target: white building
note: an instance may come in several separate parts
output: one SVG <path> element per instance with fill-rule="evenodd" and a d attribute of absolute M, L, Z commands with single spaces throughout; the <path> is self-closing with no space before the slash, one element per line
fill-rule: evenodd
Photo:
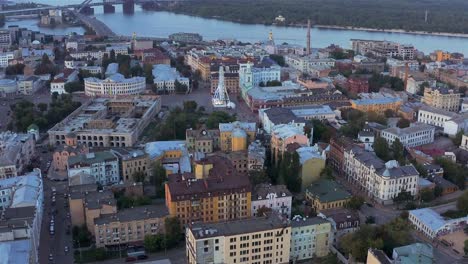
<path fill-rule="evenodd" d="M 54 77 L 54 81 L 53 79 L 50 84 L 50 88 L 51 94 L 55 92 L 59 94 L 66 94 L 65 88 L 65 84 L 71 82 L 77 81 L 78 79 L 78 71 L 74 69 L 64 69 L 62 72 Z"/>
<path fill-rule="evenodd" d="M 261 122 L 266 133 L 270 134 L 274 126 L 282 124 L 288 124 L 297 127 L 303 131 L 306 123 L 304 119 L 295 115 L 292 110 L 287 108 L 283 108 L 275 107 L 276 108 L 259 109 L 259 118 Z"/>
<path fill-rule="evenodd" d="M 367 123 L 366 124 L 363 129 L 363 130 L 358 133 L 358 140 L 362 143 L 364 143 L 364 146 L 365 150 L 369 151 L 373 151 L 373 146 L 375 139 L 375 135 L 374 133 Z"/>
<path fill-rule="evenodd" d="M 119 55 L 128 55 L 128 51 L 129 47 L 128 45 L 116 45 L 112 46 L 106 47 L 106 53 L 110 53 L 112 50 L 114 51 L 116 56 Z"/>
<path fill-rule="evenodd" d="M 157 64 L 153 66 L 152 73 L 154 77 L 154 84 L 159 92 L 175 93 L 175 85 L 176 81 L 185 86 L 189 89 L 190 85 L 189 78 L 183 77 L 178 73 L 176 69 L 171 67 L 170 65 L 164 64 Z"/>
<path fill-rule="evenodd" d="M 39 263 L 39 252 L 40 238 L 43 214 L 43 203 L 44 201 L 42 176 L 39 169 L 34 169 L 34 171 L 23 176 L 0 180 L 0 193 L 2 212 L 0 219 L 2 223 L 2 228 L 0 231 L 0 254 L 4 263 Z"/>
<path fill-rule="evenodd" d="M 0 96 L 3 97 L 12 97 L 18 94 L 18 85 L 16 80 L 10 79 L 0 79 Z"/>
<path fill-rule="evenodd" d="M 136 95 L 142 93 L 146 88 L 146 79 L 143 77 L 136 77 L 126 78 L 122 75 L 117 73 L 103 80 L 93 77 L 85 78 L 84 82 L 85 86 L 85 94 L 88 96 L 107 96 L 130 95 Z"/>
<path fill-rule="evenodd" d="M 468 112 L 468 97 L 464 98 L 462 98 L 461 108 L 461 112 L 464 113 L 464 112 Z"/>
<path fill-rule="evenodd" d="M 314 58 L 305 56 L 290 55 L 286 55 L 288 56 L 285 56 L 285 60 L 286 64 L 295 69 L 304 73 L 308 73 L 309 72 L 315 67 L 320 67 L 324 66 L 329 67 L 331 68 L 335 66 L 335 60 L 331 58 L 319 59 Z"/>
<path fill-rule="evenodd" d="M 429 208 L 418 209 L 409 211 L 409 215 L 408 219 L 417 231 L 421 232 L 428 237 L 432 239 L 436 238 L 441 235 L 445 235 L 457 231 L 462 230 L 468 223 L 468 216 L 463 217 L 455 219 L 451 219 L 447 220 L 435 211 Z"/>
<path fill-rule="evenodd" d="M 418 120 L 416 121 L 423 123 L 439 127 L 444 127 L 444 123 L 449 120 L 453 118 L 458 117 L 458 114 L 440 109 L 428 106 L 422 106 L 418 112 Z"/>
<path fill-rule="evenodd" d="M 291 224 L 291 237 L 290 260 L 294 263 L 308 259 L 311 259 L 315 257 L 325 257 L 330 251 L 330 246 L 333 240 L 333 233 L 332 226 L 330 222 L 320 217 L 307 218 L 297 215 L 293 217 Z"/>
<path fill-rule="evenodd" d="M 310 120 L 314 119 L 321 120 L 326 120 L 330 121 L 335 119 L 336 113 L 327 105 L 316 105 L 312 106 L 307 106 L 292 108 L 290 108 L 293 113 L 298 117 L 302 117 L 306 120 Z"/>
<path fill-rule="evenodd" d="M 462 137 L 462 139 L 461 143 L 460 148 L 465 150 L 468 151 L 468 135 L 466 134 L 465 133 Z"/>
<path fill-rule="evenodd" d="M 0 53 L 0 68 L 5 68 L 9 65 L 9 61 L 15 58 L 14 53 L 15 52 L 3 52 L 5 53 Z"/>
<path fill-rule="evenodd" d="M 111 77 L 113 75 L 118 73 L 119 66 L 118 63 L 109 63 L 107 66 L 105 74 L 105 77 Z"/>
<path fill-rule="evenodd" d="M 463 113 L 463 114 L 457 117 L 453 118 L 449 120 L 444 123 L 444 134 L 445 134 L 452 137 L 454 136 L 460 131 L 468 132 L 468 113 Z"/>
<path fill-rule="evenodd" d="M 382 204 L 391 204 L 393 200 L 399 193 L 404 191 L 408 192 L 413 196 L 418 195 L 418 184 L 419 174 L 413 165 L 400 166 L 397 161 L 392 160 L 385 163 L 374 154 L 359 147 L 354 147 L 344 152 L 344 170 L 347 180 L 363 189 L 370 198 Z"/>
<path fill-rule="evenodd" d="M 87 154 L 83 154 L 69 157 L 67 166 L 69 185 L 77 185 L 94 183 L 98 183 L 102 185 L 108 185 L 117 183 L 120 181 L 119 168 L 119 162 L 117 157 L 111 152 L 106 151 L 102 152 L 96 152 Z"/>
<path fill-rule="evenodd" d="M 268 208 L 285 216 L 289 219 L 291 217 L 292 195 L 289 191 L 285 185 L 258 184 L 255 188 L 252 193 L 251 206 L 251 216 L 258 216 L 257 211 L 263 208 Z"/>
<path fill-rule="evenodd" d="M 431 143 L 434 141 L 435 127 L 431 125 L 421 123 L 410 124 L 410 127 L 402 128 L 394 127 L 385 129 L 381 131 L 380 136 L 386 140 L 390 146 L 398 138 L 402 145 L 406 147 L 413 147 L 417 146 Z"/>
<path fill-rule="evenodd" d="M 33 94 L 41 88 L 43 84 L 43 82 L 39 77 L 35 76 L 29 76 L 29 77 L 18 80 L 17 84 L 18 86 L 18 92 L 24 95 L 31 95 Z"/>
<path fill-rule="evenodd" d="M 259 83 L 266 83 L 270 81 L 281 81 L 281 67 L 277 65 L 266 65 L 266 63 L 262 63 L 258 65 L 254 65 L 251 63 L 240 63 L 239 66 L 239 84 L 241 87 L 244 86 L 252 87 L 261 85 Z"/>

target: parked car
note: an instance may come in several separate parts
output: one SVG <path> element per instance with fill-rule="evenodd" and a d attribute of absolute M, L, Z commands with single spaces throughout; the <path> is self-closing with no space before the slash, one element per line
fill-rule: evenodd
<path fill-rule="evenodd" d="M 135 257 L 127 257 L 125 260 L 125 262 L 133 262 L 137 260 Z"/>

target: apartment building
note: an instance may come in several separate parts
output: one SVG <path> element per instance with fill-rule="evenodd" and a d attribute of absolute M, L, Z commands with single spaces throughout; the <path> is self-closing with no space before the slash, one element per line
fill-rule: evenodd
<path fill-rule="evenodd" d="M 246 150 L 249 143 L 255 141 L 256 131 L 256 123 L 252 123 L 236 121 L 231 123 L 219 123 L 220 139 L 220 145 L 221 151 L 233 151 Z"/>
<path fill-rule="evenodd" d="M 414 124 L 411 124 L 410 127 L 402 128 L 394 127 L 385 129 L 381 131 L 380 136 L 386 140 L 390 146 L 397 138 L 401 142 L 403 146 L 408 147 L 413 147 L 417 146 L 431 143 L 434 141 L 435 127 L 431 125 L 429 125 L 422 123 L 418 123 Z"/>
<path fill-rule="evenodd" d="M 166 232 L 165 231 L 165 220 L 168 215 L 168 212 L 164 205 L 148 205 L 146 206 L 137 207 L 120 210 L 118 212 L 109 214 L 103 214 L 94 219 L 94 231 L 96 243 L 96 247 L 121 246 L 131 245 L 137 243 L 142 243 L 146 235 L 154 235 Z"/>
<path fill-rule="evenodd" d="M 135 182 L 134 175 L 140 172 L 145 175 L 145 181 L 149 181 L 151 173 L 151 166 L 149 157 L 150 156 L 140 149 L 131 149 L 117 148 L 115 149 L 111 149 L 111 152 L 118 158 L 119 164 L 119 170 L 120 178 L 125 182 L 131 183 Z"/>
<path fill-rule="evenodd" d="M 333 240 L 333 230 L 330 222 L 320 217 L 315 217 L 307 218 L 297 215 L 291 221 L 291 232 L 290 255 L 290 260 L 294 263 L 317 257 L 323 257 L 329 254 L 330 250 L 329 248 Z"/>
<path fill-rule="evenodd" d="M 249 145 L 248 150 L 248 170 L 251 171 L 260 171 L 264 169 L 265 162 L 266 156 L 266 149 L 259 140 L 256 140 Z"/>
<path fill-rule="evenodd" d="M 108 185 L 118 183 L 120 180 L 119 165 L 119 161 L 116 155 L 109 151 L 102 152 L 96 152 L 72 156 L 68 158 L 68 163 L 67 167 L 68 175 L 69 185 L 78 185 L 96 183 L 103 185 Z"/>
<path fill-rule="evenodd" d="M 440 236 L 452 233 L 463 229 L 466 224 L 468 220 L 468 216 L 452 219 L 447 219 L 443 217 L 437 212 L 430 208 L 422 208 L 409 211 L 409 215 L 408 219 L 415 229 L 431 239 L 434 239 Z"/>
<path fill-rule="evenodd" d="M 86 78 L 84 79 L 85 93 L 88 96 L 106 96 L 110 97 L 115 96 L 121 96 L 136 95 L 140 94 L 144 92 L 146 88 L 146 78 L 138 76 L 137 77 L 125 78 L 125 76 L 119 73 L 116 73 L 103 80 L 98 78 L 92 77 Z"/>
<path fill-rule="evenodd" d="M 402 99 L 395 97 L 392 98 L 388 97 L 381 98 L 377 98 L 361 99 L 351 100 L 351 108 L 365 112 L 374 112 L 380 114 L 384 114 L 386 110 L 391 110 L 397 112 L 399 108 L 402 104 Z"/>
<path fill-rule="evenodd" d="M 392 199 L 404 191 L 409 192 L 412 196 L 416 196 L 419 192 L 418 187 L 418 183 L 419 173 L 413 165 L 400 165 L 397 161 L 393 160 L 385 162 L 378 158 L 375 153 L 366 151 L 359 147 L 355 147 L 345 152 L 344 159 L 344 171 L 347 179 L 350 183 L 362 188 L 369 197 L 382 204 L 390 204 L 394 201 Z"/>
<path fill-rule="evenodd" d="M 396 57 L 400 57 L 404 59 L 414 59 L 416 51 L 413 45 L 406 44 L 402 44 L 394 42 L 386 41 L 373 40 L 351 39 L 352 49 L 358 54 L 365 54 L 370 53 L 377 57 L 385 57 L 389 58 Z"/>
<path fill-rule="evenodd" d="M 291 217 L 292 195 L 285 185 L 258 184 L 252 192 L 251 213 L 252 216 L 260 216 L 257 211 L 261 210 L 270 209 L 281 215 L 285 216 L 289 219 Z"/>
<path fill-rule="evenodd" d="M 300 166 L 299 176 L 301 179 L 301 189 L 303 190 L 311 184 L 316 181 L 320 178 L 320 174 L 325 167 L 326 161 L 326 157 L 324 152 L 320 150 L 317 144 L 313 146 L 302 146 L 302 147 L 298 144 L 291 144 L 287 147 L 291 147 L 291 145 L 297 145 L 291 148 L 298 154 L 301 167 Z"/>
<path fill-rule="evenodd" d="M 264 131 L 269 134 L 272 132 L 272 128 L 277 125 L 284 124 L 288 124 L 292 126 L 295 126 L 303 130 L 306 124 L 306 122 L 304 118 L 296 116 L 292 110 L 288 108 L 284 108 L 274 107 L 275 108 L 263 109 L 259 109 L 259 118 L 263 126 Z"/>
<path fill-rule="evenodd" d="M 83 144 L 77 144 L 77 137 L 75 133 L 68 133 L 65 138 L 65 144 L 57 146 L 53 154 L 52 167 L 55 171 L 64 172 L 67 170 L 68 158 L 72 156 L 89 153 L 89 147 Z"/>
<path fill-rule="evenodd" d="M 298 126 L 287 124 L 280 124 L 272 128 L 271 141 L 270 145 L 272 156 L 274 156 L 276 162 L 280 161 L 279 160 L 287 149 L 286 147 L 290 144 L 295 143 L 299 144 L 301 146 L 309 146 L 309 139 L 304 133 L 303 129 L 296 127 Z"/>
<path fill-rule="evenodd" d="M 239 79 L 239 73 L 234 73 L 226 72 L 228 73 L 224 73 L 224 84 L 226 88 L 229 95 L 234 96 L 240 94 Z M 216 89 L 217 89 L 219 82 L 219 73 L 212 73 L 210 79 L 211 94 L 214 94 Z"/>
<path fill-rule="evenodd" d="M 289 222 L 273 214 L 269 216 L 252 218 L 234 221 L 208 224 L 204 223 L 200 223 L 194 224 L 186 228 L 186 251 L 187 263 L 191 264 L 206 263 L 241 263 L 260 264 L 267 263 L 271 264 L 282 263 L 289 263 L 290 256 L 291 226 Z"/>
<path fill-rule="evenodd" d="M 264 59 L 261 63 L 255 64 L 249 62 L 247 63 L 243 63 L 239 64 L 239 85 L 242 87 L 250 88 L 255 86 L 259 86 L 261 82 L 265 84 L 268 82 L 275 81 L 281 81 L 281 67 L 275 64 Z"/>
<path fill-rule="evenodd" d="M 198 129 L 186 129 L 186 141 L 187 149 L 192 152 L 211 153 L 220 148 L 220 131 L 217 129 L 208 129 L 205 127 Z"/>
<path fill-rule="evenodd" d="M 247 174 L 238 172 L 227 158 L 218 156 L 211 156 L 197 162 L 198 168 L 195 168 L 195 173 L 187 173 L 173 174 L 168 176 L 168 181 L 165 185 L 166 195 L 166 205 L 171 216 L 178 216 L 182 225 L 198 221 L 205 222 L 215 222 L 248 218 L 251 214 L 251 186 Z"/>
<path fill-rule="evenodd" d="M 424 95 L 422 99 L 422 102 L 430 106 L 440 109 L 453 112 L 458 112 L 460 109 L 460 105 L 461 93 L 456 92 L 452 89 L 442 88 L 424 88 Z"/>
<path fill-rule="evenodd" d="M 36 152 L 34 136 L 31 134 L 18 133 L 14 133 L 10 131 L 0 133 L 0 179 L 5 179 L 17 176 L 22 173 L 25 169 L 27 165 L 29 165 Z"/>
<path fill-rule="evenodd" d="M 70 186 L 69 198 L 68 203 L 69 201 L 71 220 L 72 226 L 79 226 L 86 225 L 88 230 L 93 234 L 95 233 L 94 220 L 102 215 L 113 214 L 117 212 L 117 204 L 113 194 L 110 190 L 104 190 L 98 191 L 96 184 L 89 184 L 87 185 L 82 185 Z"/>
<path fill-rule="evenodd" d="M 184 85 L 188 88 L 190 88 L 190 83 L 189 78 L 183 77 L 180 74 L 177 70 L 169 65 L 165 64 L 158 64 L 153 66 L 152 73 L 154 77 L 154 84 L 158 92 L 163 93 L 168 93 L 172 94 L 177 92 L 176 89 L 176 81 L 180 84 Z"/>

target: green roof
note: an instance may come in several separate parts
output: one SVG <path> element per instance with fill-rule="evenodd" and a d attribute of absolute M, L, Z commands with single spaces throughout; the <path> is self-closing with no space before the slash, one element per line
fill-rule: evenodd
<path fill-rule="evenodd" d="M 84 166 L 90 165 L 95 163 L 99 163 L 107 161 L 117 160 L 117 158 L 115 155 L 108 151 L 103 151 L 105 152 L 96 152 L 87 154 L 83 154 L 69 157 L 68 162 L 69 166 L 80 164 Z"/>
<path fill-rule="evenodd" d="M 330 202 L 349 199 L 353 196 L 349 192 L 344 189 L 341 185 L 336 182 L 332 180 L 325 179 L 321 179 L 311 184 L 307 189 L 306 187 L 306 193 L 323 203 L 324 202 Z"/>

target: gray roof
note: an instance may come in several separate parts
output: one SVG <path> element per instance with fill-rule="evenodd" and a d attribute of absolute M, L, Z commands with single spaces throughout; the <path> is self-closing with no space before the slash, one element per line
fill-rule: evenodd
<path fill-rule="evenodd" d="M 421 123 L 415 123 L 408 127 L 404 128 L 393 127 L 382 130 L 382 132 L 386 132 L 394 135 L 401 136 L 408 135 L 423 131 L 430 130 L 435 130 L 435 127 L 427 124 Z"/>
<path fill-rule="evenodd" d="M 291 219 L 291 224 L 292 228 L 299 227 L 314 225 L 329 223 L 327 220 L 320 217 L 305 218 L 301 217 L 302 218 L 297 218 L 295 217 L 292 221 Z"/>
<path fill-rule="evenodd" d="M 270 121 L 274 124 L 287 124 L 293 121 L 296 122 L 305 122 L 304 118 L 296 116 L 291 109 L 275 107 L 276 108 L 271 108 L 264 111 Z"/>
<path fill-rule="evenodd" d="M 284 228 L 290 226 L 287 220 L 284 220 L 275 214 L 270 214 L 269 216 L 252 218 L 245 219 L 225 222 L 213 223 L 196 223 L 192 225 L 191 230 L 195 238 L 198 239 L 221 236 L 231 236 L 241 234 L 245 234 L 275 229 Z"/>
<path fill-rule="evenodd" d="M 123 222 L 138 221 L 147 219 L 167 217 L 169 213 L 165 205 L 150 205 L 120 210 L 116 213 L 112 214 L 106 214 L 102 215 L 93 222 L 97 225 L 109 224 L 113 222 Z"/>
<path fill-rule="evenodd" d="M 325 179 L 321 179 L 311 184 L 308 188 L 307 186 L 306 192 L 312 195 L 316 199 L 317 199 L 321 202 L 329 202 L 349 199 L 353 196 L 336 182 L 332 180 Z"/>
<path fill-rule="evenodd" d="M 69 157 L 68 162 L 69 167 L 79 164 L 86 166 L 87 165 L 88 166 L 95 163 L 105 162 L 110 161 L 117 160 L 117 158 L 115 155 L 108 151 L 105 151 L 101 152 L 97 152 L 85 154 L 78 155 Z"/>

